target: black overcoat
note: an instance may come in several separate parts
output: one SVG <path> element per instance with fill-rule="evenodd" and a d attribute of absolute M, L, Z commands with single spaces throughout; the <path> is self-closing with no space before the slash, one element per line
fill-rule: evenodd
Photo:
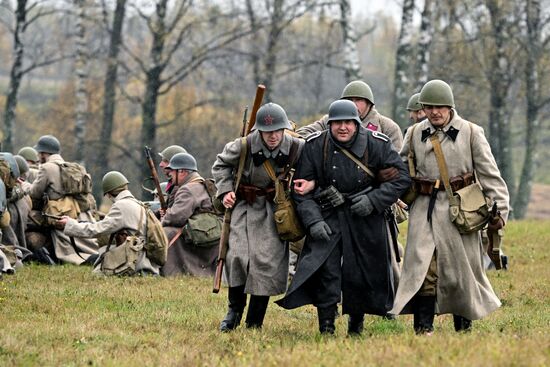
<path fill-rule="evenodd" d="M 380 183 L 366 174 L 364 170 L 342 153 L 330 136 L 330 131 L 326 130 L 309 138 L 299 161 L 295 177 L 316 181 L 316 190 L 303 196 L 294 194 L 298 213 L 305 227 L 309 229 L 311 225 L 323 220 L 329 225 L 332 231 L 329 242 L 314 239 L 308 236 L 298 262 L 296 273 L 284 298 L 276 302 L 282 307 L 290 309 L 304 305 L 322 302 L 316 298 L 317 285 L 313 276 L 331 253 L 335 246 L 342 246 L 342 284 L 334 284 L 333 287 L 340 287 L 343 295 L 342 306 L 343 313 L 365 313 L 383 315 L 392 307 L 393 301 L 392 276 L 387 234 L 383 211 L 397 200 L 410 184 L 410 177 L 404 164 L 386 136 L 360 127 L 353 145 L 348 150 L 361 161 L 368 162 L 368 167 L 376 174 L 381 168 L 396 167 L 399 171 L 399 178 L 388 182 Z M 372 190 L 367 193 L 375 208 L 372 214 L 364 217 L 353 214 L 350 209 L 351 202 L 348 198 L 343 205 L 336 208 L 322 209 L 314 199 L 315 192 L 325 189 L 331 184 L 342 193 L 351 194 L 361 191 L 370 186 Z"/>

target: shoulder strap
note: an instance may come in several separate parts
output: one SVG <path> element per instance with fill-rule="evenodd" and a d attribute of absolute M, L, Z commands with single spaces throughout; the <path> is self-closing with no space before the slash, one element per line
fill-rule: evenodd
<path fill-rule="evenodd" d="M 345 155 L 353 161 L 370 176 L 374 178 L 375 176 L 373 172 L 362 162 L 358 159 L 351 153 L 346 149 L 342 148 L 339 148 Z"/>
<path fill-rule="evenodd" d="M 241 149 L 238 167 L 237 170 L 235 180 L 235 184 L 234 191 L 236 192 L 239 186 L 242 176 L 247 156 L 249 140 L 247 137 L 242 137 L 241 140 Z"/>
<path fill-rule="evenodd" d="M 440 174 L 444 184 L 445 190 L 449 199 L 449 201 L 451 204 L 454 200 L 453 194 L 450 186 L 448 172 L 446 164 L 445 159 L 437 133 L 435 133 L 430 136 L 430 140 L 432 143 L 436 157 Z"/>
<path fill-rule="evenodd" d="M 409 149 L 408 155 L 407 157 L 409 169 L 409 173 L 412 178 L 416 177 L 416 173 L 415 158 L 414 148 L 412 139 L 414 134 L 415 129 L 418 125 L 419 124 L 414 124 L 411 128 L 411 129 L 408 141 Z"/>

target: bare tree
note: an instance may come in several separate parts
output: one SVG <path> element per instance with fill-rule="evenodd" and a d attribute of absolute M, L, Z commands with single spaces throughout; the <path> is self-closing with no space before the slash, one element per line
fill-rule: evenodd
<path fill-rule="evenodd" d="M 87 5 L 85 0 L 74 0 L 74 5 L 77 11 L 75 27 L 76 31 L 75 65 L 76 81 L 76 94 L 75 92 L 76 104 L 75 135 L 75 161 L 84 164 L 84 150 L 79 147 L 84 147 L 84 143 L 86 132 L 86 127 L 88 111 L 88 95 L 86 86 L 88 79 L 88 60 L 89 56 L 87 50 L 85 22 L 86 10 Z"/>
<path fill-rule="evenodd" d="M 340 14 L 340 24 L 342 32 L 343 46 L 343 51 L 345 74 L 346 81 L 361 79 L 362 75 L 360 67 L 359 56 L 357 49 L 357 43 L 358 39 L 353 25 L 351 8 L 349 0 L 339 0 Z"/>
<path fill-rule="evenodd" d="M 431 47 L 433 36 L 434 27 L 433 26 L 433 9 L 435 5 L 435 1 L 431 0 L 424 0 L 424 7 L 421 16 L 421 20 L 418 44 L 417 46 L 416 69 L 416 86 L 415 90 L 419 91 L 429 78 L 429 71 Z"/>
<path fill-rule="evenodd" d="M 412 85 L 411 76 L 412 46 L 411 48 L 413 26 L 412 26 L 414 6 L 414 0 L 404 0 L 402 10 L 401 28 L 397 46 L 394 79 L 393 106 L 392 117 L 404 129 L 408 122 L 405 109 L 409 96 L 409 89 Z"/>

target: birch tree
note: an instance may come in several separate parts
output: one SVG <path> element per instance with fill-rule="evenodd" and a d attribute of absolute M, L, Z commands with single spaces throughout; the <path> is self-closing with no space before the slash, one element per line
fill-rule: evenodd
<path fill-rule="evenodd" d="M 358 39 L 353 25 L 351 8 L 349 0 L 339 0 L 340 16 L 340 23 L 342 34 L 345 77 L 347 82 L 363 78 L 362 77 L 358 52 L 357 49 L 357 43 Z"/>
<path fill-rule="evenodd" d="M 421 16 L 421 21 L 417 47 L 416 68 L 416 80 L 415 82 L 416 86 L 415 91 L 419 92 L 424 84 L 429 80 L 429 70 L 431 50 L 431 45 L 434 31 L 433 22 L 433 9 L 435 4 L 435 0 L 424 0 L 424 7 Z"/>
<path fill-rule="evenodd" d="M 89 56 L 87 51 L 86 32 L 85 26 L 86 8 L 87 7 L 86 0 L 74 0 L 74 4 L 76 8 L 76 20 L 75 24 L 76 34 L 75 61 L 76 85 L 75 91 L 76 105 L 75 132 L 75 153 L 74 158 L 76 162 L 84 164 L 84 149 L 83 149 L 86 132 L 86 127 L 88 111 L 88 95 L 86 87 L 88 79 L 88 60 Z"/>

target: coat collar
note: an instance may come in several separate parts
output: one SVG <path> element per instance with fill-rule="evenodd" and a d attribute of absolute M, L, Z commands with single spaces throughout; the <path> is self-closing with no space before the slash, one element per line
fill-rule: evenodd
<path fill-rule="evenodd" d="M 428 119 L 421 122 L 422 126 L 422 132 L 421 139 L 423 142 L 425 141 L 438 130 L 442 131 L 454 142 L 459 134 L 461 126 L 461 119 L 456 110 L 452 109 L 451 111 L 452 115 L 451 121 L 445 126 L 441 129 L 436 128 L 430 123 Z"/>
<path fill-rule="evenodd" d="M 364 127 L 359 126 L 355 140 L 350 148 L 346 149 L 353 153 L 357 157 L 362 157 L 367 147 L 368 135 L 373 133 Z M 334 145 L 340 149 L 342 149 L 335 140 L 331 136 L 329 131 L 328 133 Z"/>
<path fill-rule="evenodd" d="M 264 145 L 259 131 L 256 130 L 250 134 L 251 153 L 255 166 L 260 166 L 266 159 L 271 158 L 276 162 L 277 166 L 282 167 L 287 163 L 292 142 L 292 138 L 284 132 L 281 144 L 275 149 L 271 151 Z"/>
<path fill-rule="evenodd" d="M 64 162 L 64 160 L 61 156 L 60 154 L 52 154 L 47 158 L 46 162 Z"/>
<path fill-rule="evenodd" d="M 135 198 L 132 193 L 128 190 L 122 190 L 114 199 L 115 203 L 116 202 L 123 199 L 130 198 Z"/>

